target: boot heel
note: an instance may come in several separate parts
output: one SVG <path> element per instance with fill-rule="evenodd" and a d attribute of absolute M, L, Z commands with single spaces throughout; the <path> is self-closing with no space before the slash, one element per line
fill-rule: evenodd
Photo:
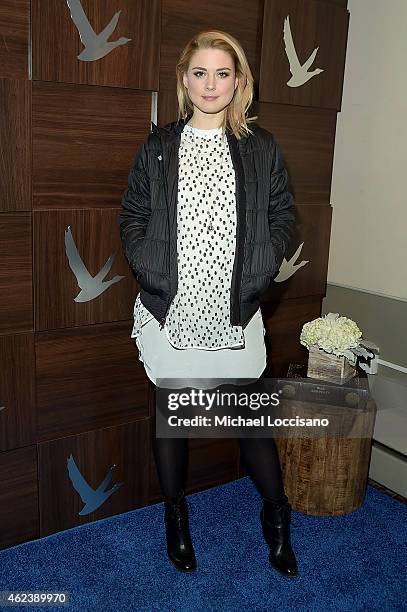
<path fill-rule="evenodd" d="M 196 570 L 196 560 L 191 538 L 189 527 L 188 508 L 184 492 L 183 490 L 178 499 L 174 501 L 170 500 L 165 500 L 164 505 L 165 506 L 164 519 L 166 532 L 167 552 L 169 558 L 175 566 L 177 570 L 184 572 L 192 572 Z"/>

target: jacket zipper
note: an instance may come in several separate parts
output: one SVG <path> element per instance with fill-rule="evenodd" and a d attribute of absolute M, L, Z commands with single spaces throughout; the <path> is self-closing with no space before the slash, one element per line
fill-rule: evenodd
<path fill-rule="evenodd" d="M 239 235 L 236 236 L 236 264 L 237 272 L 235 280 L 235 295 L 231 297 L 234 299 L 234 310 L 231 317 L 231 324 L 237 326 L 241 325 L 240 314 L 241 310 L 240 305 L 240 296 L 241 274 L 242 272 L 240 262 L 244 254 L 244 242 L 242 246 L 241 236 L 242 230 L 242 200 L 241 196 L 246 197 L 242 193 L 242 181 L 244 181 L 243 167 L 240 161 L 240 152 L 237 144 L 234 148 L 235 155 L 232 155 L 232 160 L 235 170 L 238 182 L 239 188 L 236 195 L 238 207 L 237 208 L 238 211 L 237 222 L 239 229 Z"/>
<path fill-rule="evenodd" d="M 171 299 L 171 290 L 170 267 L 170 245 L 171 241 L 169 236 L 168 251 L 168 274 L 170 290 L 170 294 L 167 300 L 165 310 L 164 316 L 161 320 L 160 327 L 161 331 L 164 327 Z M 167 216 L 168 232 L 170 232 L 169 215 L 168 197 L 167 186 L 166 178 L 164 172 L 164 159 L 163 150 L 164 148 L 160 139 L 162 151 L 162 162 L 163 160 L 162 171 L 163 183 L 164 187 L 166 200 Z"/>
<path fill-rule="evenodd" d="M 160 325 L 160 329 L 162 330 L 164 326 L 166 317 L 165 315 L 164 317 L 161 321 Z"/>

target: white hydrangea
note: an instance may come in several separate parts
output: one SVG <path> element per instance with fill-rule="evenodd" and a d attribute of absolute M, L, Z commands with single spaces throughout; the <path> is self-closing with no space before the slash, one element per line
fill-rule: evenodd
<path fill-rule="evenodd" d="M 352 320 L 337 313 L 329 313 L 324 316 L 304 324 L 300 336 L 300 342 L 309 349 L 313 346 L 321 349 L 328 353 L 338 356 L 345 356 L 351 363 L 355 363 L 355 353 L 350 349 L 358 347 L 362 334 L 356 323 Z"/>

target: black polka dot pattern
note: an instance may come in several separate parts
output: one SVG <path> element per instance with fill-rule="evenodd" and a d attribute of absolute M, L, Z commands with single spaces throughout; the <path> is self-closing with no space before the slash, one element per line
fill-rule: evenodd
<path fill-rule="evenodd" d="M 226 135 L 222 139 L 221 128 L 203 130 L 184 125 L 179 150 L 179 164 L 177 218 L 178 290 L 168 312 L 164 329 L 171 344 L 176 348 L 194 348 L 210 350 L 245 346 L 242 326 L 230 326 L 230 290 L 236 243 L 235 175 Z M 138 337 L 142 325 L 152 318 L 152 314 L 142 305 L 138 294 L 134 311 L 134 325 L 132 337 Z"/>

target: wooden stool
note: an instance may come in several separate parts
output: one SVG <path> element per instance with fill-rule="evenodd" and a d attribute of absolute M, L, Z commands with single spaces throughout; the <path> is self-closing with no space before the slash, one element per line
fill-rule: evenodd
<path fill-rule="evenodd" d="M 298 427 L 296 437 L 290 437 L 290 427 L 286 428 L 283 436 L 275 438 L 283 474 L 285 490 L 293 509 L 311 515 L 341 515 L 353 512 L 362 505 L 365 495 L 368 478 L 372 439 L 376 414 L 376 405 L 368 392 L 364 395 L 359 395 L 358 404 L 354 412 L 350 407 L 346 409 L 343 405 L 323 405 L 323 415 L 335 420 L 340 434 L 349 431 L 350 435 L 328 437 L 330 433 L 321 431 L 317 436 L 307 438 L 305 432 L 298 438 Z M 280 399 L 286 417 L 314 418 L 318 408 L 314 402 L 293 399 Z M 321 381 L 308 379 L 309 382 L 321 383 Z M 362 432 L 358 438 L 356 432 Z M 349 396 L 350 404 L 353 396 Z M 287 380 L 288 387 L 291 382 Z"/>

